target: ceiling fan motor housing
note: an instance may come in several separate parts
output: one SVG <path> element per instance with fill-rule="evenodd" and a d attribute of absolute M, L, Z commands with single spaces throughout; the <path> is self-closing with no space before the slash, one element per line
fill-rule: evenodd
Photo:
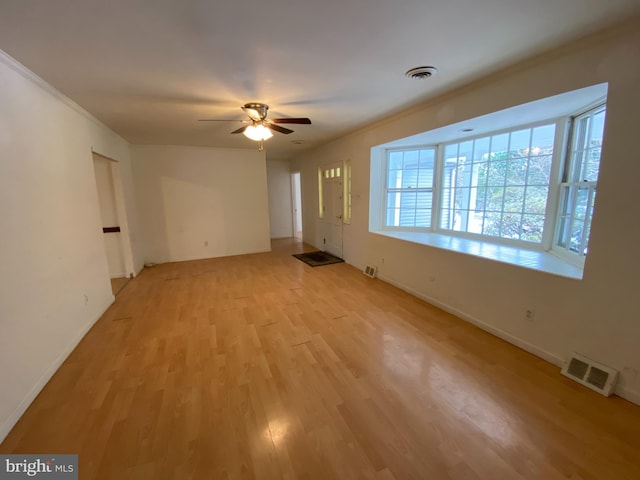
<path fill-rule="evenodd" d="M 259 118 L 254 118 L 247 112 L 252 119 L 258 121 L 264 120 L 267 117 L 268 105 L 261 103 L 251 102 L 247 103 L 243 106 L 243 110 L 247 111 L 248 110 L 252 110 L 256 112 Z"/>

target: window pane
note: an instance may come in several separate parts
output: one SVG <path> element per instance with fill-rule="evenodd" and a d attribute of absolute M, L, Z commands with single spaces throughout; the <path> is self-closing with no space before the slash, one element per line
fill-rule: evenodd
<path fill-rule="evenodd" d="M 402 184 L 402 170 L 389 170 L 388 175 L 387 187 L 390 188 L 400 188 Z"/>
<path fill-rule="evenodd" d="M 505 176 L 506 172 L 507 162 L 503 160 L 497 161 L 494 160 L 489 163 L 488 172 L 488 177 L 487 186 L 503 186 L 505 182 Z"/>
<path fill-rule="evenodd" d="M 471 233 L 482 234 L 482 228 L 484 212 L 480 211 L 470 210 L 469 213 L 467 231 Z"/>
<path fill-rule="evenodd" d="M 482 233 L 485 235 L 500 237 L 500 227 L 502 214 L 499 212 L 486 212 L 484 216 L 483 229 Z"/>
<path fill-rule="evenodd" d="M 504 204 L 504 212 L 517 212 L 519 213 L 523 211 L 525 187 L 509 187 L 505 189 Z"/>
<path fill-rule="evenodd" d="M 415 209 L 416 203 L 416 192 L 401 192 L 400 195 L 400 208 L 406 210 L 411 210 Z"/>
<path fill-rule="evenodd" d="M 514 158 L 509 160 L 507 168 L 507 177 L 506 177 L 508 185 L 525 185 L 527 180 L 527 163 L 528 163 L 526 158 Z"/>
<path fill-rule="evenodd" d="M 469 193 L 470 193 L 468 188 L 457 188 L 455 191 L 455 206 L 458 208 L 468 208 L 469 198 Z"/>
<path fill-rule="evenodd" d="M 528 171 L 527 184 L 532 185 L 549 185 L 550 179 L 552 160 L 552 155 L 545 155 L 543 156 L 535 156 L 530 158 L 528 164 Z"/>
<path fill-rule="evenodd" d="M 431 226 L 431 209 L 427 210 L 417 209 L 416 214 L 415 227 L 423 227 L 427 228 Z"/>
<path fill-rule="evenodd" d="M 525 200 L 523 212 L 526 213 L 530 213 L 544 215 L 546 211 L 548 189 L 543 187 L 527 187 L 525 195 Z"/>
<path fill-rule="evenodd" d="M 605 110 L 603 109 L 593 115 L 593 121 L 591 127 L 591 137 L 590 146 L 598 146 L 602 145 L 604 131 L 605 117 Z"/>
<path fill-rule="evenodd" d="M 509 151 L 509 158 L 518 157 L 529 154 L 530 140 L 531 133 L 531 129 L 527 129 L 514 132 L 511 135 Z"/>
<path fill-rule="evenodd" d="M 416 196 L 416 208 L 421 209 L 426 209 L 430 210 L 432 206 L 432 192 L 418 192 Z"/>
<path fill-rule="evenodd" d="M 502 212 L 503 196 L 503 190 L 500 188 L 488 188 L 486 202 L 486 211 Z"/>
<path fill-rule="evenodd" d="M 485 186 L 479 186 L 477 189 L 477 194 L 475 208 L 478 210 L 485 210 L 487 202 L 486 203 L 487 189 Z"/>
<path fill-rule="evenodd" d="M 389 192 L 387 195 L 387 208 L 398 208 L 400 207 L 400 203 L 401 193 L 397 192 Z"/>
<path fill-rule="evenodd" d="M 393 151 L 395 152 L 390 152 L 389 157 L 389 169 L 392 170 L 401 170 L 403 165 L 403 161 L 402 160 L 403 156 L 403 152 Z"/>
<path fill-rule="evenodd" d="M 405 170 L 403 171 L 401 187 L 404 188 L 416 188 L 418 184 L 418 170 L 417 169 L 413 170 Z"/>
<path fill-rule="evenodd" d="M 521 231 L 521 240 L 539 243 L 542 239 L 545 215 L 536 215 L 526 214 L 523 215 Z"/>
<path fill-rule="evenodd" d="M 469 160 L 472 158 L 473 152 L 473 146 L 474 142 L 472 141 L 466 141 L 459 144 L 460 145 L 458 155 L 459 159 L 466 160 L 464 161 Z"/>
<path fill-rule="evenodd" d="M 491 159 L 505 159 L 508 146 L 509 136 L 508 132 L 507 134 L 495 135 L 491 137 Z"/>
<path fill-rule="evenodd" d="M 400 210 L 398 209 L 387 209 L 386 224 L 388 226 L 399 226 L 399 214 Z"/>
<path fill-rule="evenodd" d="M 425 149 L 420 151 L 419 156 L 419 166 L 421 169 L 425 168 L 430 169 L 434 169 L 435 153 L 435 149 Z"/>
<path fill-rule="evenodd" d="M 410 151 L 404 151 L 404 160 L 403 169 L 418 169 L 419 151 L 415 150 Z"/>
<path fill-rule="evenodd" d="M 450 144 L 445 147 L 445 160 L 454 159 L 452 160 L 457 160 L 458 154 L 458 144 Z"/>
<path fill-rule="evenodd" d="M 474 142 L 474 146 L 473 161 L 477 163 L 480 162 L 485 162 L 488 160 L 489 152 L 489 147 L 490 137 L 483 137 L 485 138 L 476 139 Z"/>
<path fill-rule="evenodd" d="M 579 187 L 575 199 L 574 213 L 574 217 L 582 220 L 586 218 L 586 214 L 588 202 L 589 194 L 589 188 L 585 187 Z"/>
<path fill-rule="evenodd" d="M 601 148 L 593 148 L 585 152 L 583 158 L 583 171 L 581 177 L 582 180 L 589 181 L 597 181 L 599 172 L 599 168 L 601 153 Z"/>
<path fill-rule="evenodd" d="M 502 215 L 501 222 L 501 237 L 516 240 L 520 239 L 522 217 L 521 213 L 506 212 Z"/>
<path fill-rule="evenodd" d="M 401 209 L 400 212 L 400 219 L 399 226 L 412 227 L 415 225 L 415 210 L 411 209 L 412 210 L 405 210 Z"/>
<path fill-rule="evenodd" d="M 539 187 L 536 186 L 532 187 L 528 187 L 526 190 L 526 197 L 524 211 L 527 213 L 533 213 L 543 215 L 545 213 L 548 195 L 548 187 Z"/>
<path fill-rule="evenodd" d="M 574 218 L 571 226 L 570 235 L 569 249 L 574 252 L 581 254 L 580 248 L 582 243 L 584 230 L 584 221 Z"/>
<path fill-rule="evenodd" d="M 534 128 L 532 133 L 531 152 L 532 155 L 548 155 L 552 154 L 555 137 L 555 123 Z"/>
<path fill-rule="evenodd" d="M 433 169 L 424 169 L 420 168 L 418 175 L 418 188 L 431 188 L 433 185 Z"/>

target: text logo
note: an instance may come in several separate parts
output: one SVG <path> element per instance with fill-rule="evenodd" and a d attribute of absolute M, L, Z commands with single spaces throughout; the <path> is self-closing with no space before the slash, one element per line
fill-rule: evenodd
<path fill-rule="evenodd" d="M 66 454 L 62 455 L 28 455 L 15 454 L 11 455 L 0 455 L 0 480 L 40 479 L 55 480 L 78 480 L 78 456 Z"/>

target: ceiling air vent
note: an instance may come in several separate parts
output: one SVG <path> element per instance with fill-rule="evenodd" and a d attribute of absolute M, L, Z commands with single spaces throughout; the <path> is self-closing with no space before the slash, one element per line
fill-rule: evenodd
<path fill-rule="evenodd" d="M 617 377 L 618 372 L 611 368 L 598 363 L 584 356 L 574 353 L 570 359 L 565 365 L 562 370 L 562 374 L 606 396 L 611 396 Z"/>
<path fill-rule="evenodd" d="M 433 66 L 419 66 L 421 67 L 416 67 L 409 70 L 405 73 L 406 76 L 413 79 L 420 79 L 420 80 L 429 78 L 437 73 L 437 68 Z"/>

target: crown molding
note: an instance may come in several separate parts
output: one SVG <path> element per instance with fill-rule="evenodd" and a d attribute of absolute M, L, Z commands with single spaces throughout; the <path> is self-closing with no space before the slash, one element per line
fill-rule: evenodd
<path fill-rule="evenodd" d="M 12 57 L 4 51 L 0 49 L 0 63 L 4 64 L 24 78 L 32 83 L 50 95 L 87 119 L 110 132 L 124 141 L 129 144 L 127 140 L 123 138 L 81 106 L 62 93 L 49 83 Z"/>

